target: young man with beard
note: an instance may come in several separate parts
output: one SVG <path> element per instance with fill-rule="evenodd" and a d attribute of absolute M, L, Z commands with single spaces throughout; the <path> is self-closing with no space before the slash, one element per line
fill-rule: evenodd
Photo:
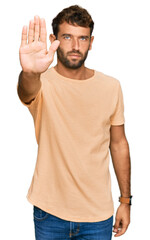
<path fill-rule="evenodd" d="M 89 49 L 91 50 L 94 37 L 92 35 L 94 23 L 89 13 L 84 9 L 76 5 L 62 10 L 52 21 L 53 32 L 50 36 L 51 46 L 47 52 L 47 33 L 45 20 L 36 16 L 30 21 L 28 33 L 26 25 L 22 29 L 22 39 L 20 49 L 20 61 L 22 68 L 17 87 L 19 96 L 22 103 L 27 106 L 33 118 L 35 126 L 35 132 L 38 148 L 37 161 L 32 181 L 28 193 L 27 197 L 29 201 L 34 207 L 34 213 L 35 235 L 37 240 L 42 240 L 59 239 L 63 240 L 70 239 L 81 239 L 94 240 L 99 239 L 110 240 L 112 236 L 113 215 L 114 211 L 111 189 L 111 182 L 109 170 L 109 149 L 111 155 L 120 190 L 121 196 L 119 200 L 120 204 L 117 210 L 114 227 L 115 237 L 120 236 L 125 233 L 130 222 L 130 205 L 131 201 L 130 182 L 130 163 L 129 148 L 124 129 L 124 111 L 123 98 L 120 84 L 118 80 L 114 78 L 92 69 L 86 68 L 84 63 L 87 57 Z M 57 50 L 57 66 L 49 68 L 49 67 Z"/>

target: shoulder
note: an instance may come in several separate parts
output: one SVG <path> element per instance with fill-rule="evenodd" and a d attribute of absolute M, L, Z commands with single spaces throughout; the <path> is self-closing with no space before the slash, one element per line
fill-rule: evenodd
<path fill-rule="evenodd" d="M 116 85 L 116 87 L 119 86 L 120 82 L 117 78 L 114 77 L 99 71 L 96 71 L 95 69 L 95 74 L 97 79 L 101 81 L 105 84 L 109 86 L 115 87 Z"/>

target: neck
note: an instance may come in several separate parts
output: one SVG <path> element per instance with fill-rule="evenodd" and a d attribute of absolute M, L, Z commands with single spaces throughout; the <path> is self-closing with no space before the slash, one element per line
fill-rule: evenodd
<path fill-rule="evenodd" d="M 67 68 L 59 62 L 58 62 L 56 66 L 54 67 L 57 72 L 61 75 L 67 78 L 69 78 L 79 80 L 84 80 L 89 78 L 93 76 L 94 75 L 94 71 L 90 69 L 86 68 L 83 64 L 80 68 L 76 69 L 73 69 Z"/>

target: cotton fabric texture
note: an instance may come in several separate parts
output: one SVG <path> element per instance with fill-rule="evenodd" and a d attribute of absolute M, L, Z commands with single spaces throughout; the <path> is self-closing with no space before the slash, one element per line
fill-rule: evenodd
<path fill-rule="evenodd" d="M 114 208 L 111 189 L 111 181 L 109 169 L 109 157 L 110 129 L 111 125 L 120 125 L 124 124 L 124 107 L 122 90 L 119 80 L 116 79 L 101 72 L 95 71 L 93 77 L 83 80 L 77 80 L 64 77 L 57 72 L 53 66 L 41 75 L 41 87 L 35 98 L 29 105 L 21 101 L 29 110 L 34 120 L 35 134 L 38 146 L 36 165 L 32 180 L 27 196 L 29 202 L 47 212 L 65 220 L 79 222 L 90 222 L 103 221 L 111 217 L 114 213 Z"/>

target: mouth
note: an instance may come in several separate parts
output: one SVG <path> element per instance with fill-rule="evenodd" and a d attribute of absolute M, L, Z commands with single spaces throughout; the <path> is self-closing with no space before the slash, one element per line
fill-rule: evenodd
<path fill-rule="evenodd" d="M 68 56 L 72 58 L 77 59 L 81 57 L 81 55 L 77 54 L 69 54 Z"/>

